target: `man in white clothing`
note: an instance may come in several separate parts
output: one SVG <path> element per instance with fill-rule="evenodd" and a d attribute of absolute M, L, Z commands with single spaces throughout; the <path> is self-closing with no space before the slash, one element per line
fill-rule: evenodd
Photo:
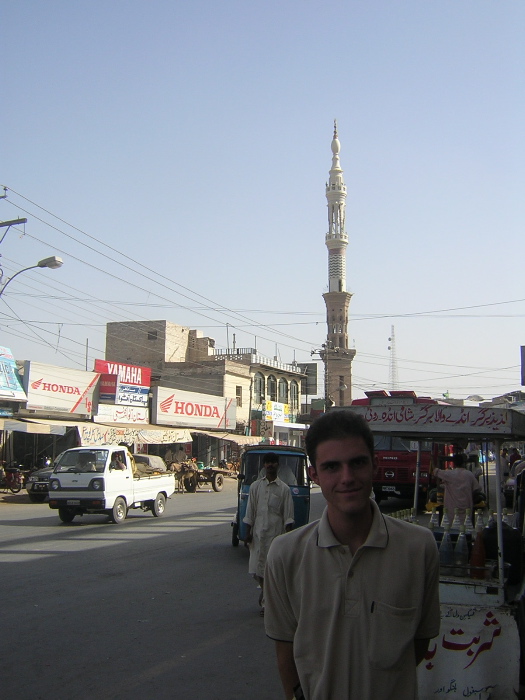
<path fill-rule="evenodd" d="M 264 615 L 264 572 L 268 550 L 275 537 L 291 530 L 294 522 L 294 506 L 289 486 L 278 478 L 279 456 L 274 453 L 268 453 L 264 458 L 263 463 L 266 475 L 254 482 L 250 487 L 246 513 L 243 522 L 248 526 L 244 545 L 250 547 L 249 574 L 253 575 L 261 588 L 259 603 L 261 607 L 261 615 Z"/>

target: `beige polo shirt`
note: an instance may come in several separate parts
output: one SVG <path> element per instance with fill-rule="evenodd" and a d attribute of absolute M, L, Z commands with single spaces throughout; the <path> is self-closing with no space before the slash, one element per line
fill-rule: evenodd
<path fill-rule="evenodd" d="M 336 541 L 328 522 L 326 509 L 321 519 L 275 539 L 269 552 L 265 576 L 266 607 L 265 612 L 266 634 L 273 639 L 294 642 L 294 657 L 306 700 L 411 700 L 417 698 L 417 683 L 413 640 L 436 637 L 439 633 L 440 615 L 438 591 L 439 583 L 439 557 L 434 537 L 428 529 L 382 515 L 376 503 L 371 500 L 373 520 L 367 540 L 352 557 L 349 548 Z"/>

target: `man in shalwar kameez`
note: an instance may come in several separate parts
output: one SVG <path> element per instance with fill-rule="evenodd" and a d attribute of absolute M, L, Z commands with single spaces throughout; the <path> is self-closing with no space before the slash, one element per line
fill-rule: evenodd
<path fill-rule="evenodd" d="M 246 513 L 243 521 L 247 526 L 245 545 L 250 547 L 249 572 L 261 587 L 259 602 L 261 609 L 260 615 L 264 616 L 264 571 L 267 555 L 270 545 L 275 537 L 291 530 L 294 522 L 294 506 L 289 486 L 277 477 L 279 462 L 278 454 L 269 453 L 264 457 L 263 464 L 265 471 L 265 476 L 254 482 L 250 487 Z"/>

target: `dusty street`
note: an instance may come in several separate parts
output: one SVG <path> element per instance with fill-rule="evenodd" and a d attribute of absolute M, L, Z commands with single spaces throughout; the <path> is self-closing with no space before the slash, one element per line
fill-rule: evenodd
<path fill-rule="evenodd" d="M 0 560 L 2 568 L 3 618 L 1 692 L 3 700 L 87 700 L 93 698 L 140 700 L 147 698 L 235 700 L 273 700 L 281 696 L 271 641 L 266 638 L 257 605 L 258 591 L 247 573 L 249 553 L 242 547 L 231 547 L 231 522 L 236 500 L 236 482 L 228 479 L 221 493 L 174 494 L 162 519 L 134 510 L 122 525 L 109 524 L 104 516 L 85 516 L 66 526 L 46 504 L 30 504 L 24 491 L 17 495 L 0 496 Z M 313 517 L 322 506 L 322 496 L 313 489 Z"/>

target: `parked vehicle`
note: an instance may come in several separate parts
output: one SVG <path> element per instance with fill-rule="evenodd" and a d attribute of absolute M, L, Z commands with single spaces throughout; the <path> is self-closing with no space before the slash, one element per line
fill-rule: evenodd
<path fill-rule="evenodd" d="M 32 503 L 43 503 L 46 499 L 48 495 L 48 490 L 50 477 L 54 469 L 54 464 L 52 463 L 31 472 L 27 477 L 25 485 L 29 498 Z"/>
<path fill-rule="evenodd" d="M 164 514 L 166 501 L 175 491 L 175 478 L 173 474 L 144 474 L 138 470 L 132 455 L 124 448 L 118 445 L 101 446 L 85 446 L 67 450 L 58 457 L 49 484 L 49 507 L 58 510 L 59 519 L 66 523 L 72 522 L 75 517 L 87 513 L 106 513 L 114 523 L 121 523 L 126 517 L 130 508 L 151 511 L 156 518 Z"/>
<path fill-rule="evenodd" d="M 246 511 L 250 485 L 264 474 L 263 465 L 265 455 L 269 453 L 276 453 L 279 457 L 279 464 L 278 477 L 289 485 L 294 505 L 294 529 L 308 523 L 310 507 L 310 485 L 307 470 L 307 455 L 303 448 L 276 445 L 260 444 L 246 447 L 242 455 L 240 471 L 238 477 L 238 498 L 236 515 L 232 525 L 232 546 L 238 546 L 240 540 L 244 541 L 246 534 L 246 526 L 243 521 Z"/>
<path fill-rule="evenodd" d="M 433 486 L 432 465 L 441 466 L 440 456 L 453 452 L 446 445 L 435 443 L 429 440 L 414 441 L 406 437 L 394 434 L 388 435 L 375 435 L 375 453 L 377 460 L 377 472 L 374 478 L 373 490 L 377 503 L 389 497 L 414 498 L 417 468 L 419 459 L 418 490 L 418 499 L 420 503 L 426 502 L 430 490 Z M 434 406 L 438 402 L 428 397 L 419 397 L 412 391 L 390 391 L 378 390 L 365 392 L 367 398 L 354 400 L 351 405 L 352 410 L 363 412 L 368 422 L 381 414 L 385 414 L 388 420 L 396 424 L 402 422 L 415 406 Z"/>
<path fill-rule="evenodd" d="M 19 493 L 23 486 L 23 476 L 21 468 L 16 466 L 0 466 L 0 488 L 6 491 L 10 491 L 13 493 Z"/>

